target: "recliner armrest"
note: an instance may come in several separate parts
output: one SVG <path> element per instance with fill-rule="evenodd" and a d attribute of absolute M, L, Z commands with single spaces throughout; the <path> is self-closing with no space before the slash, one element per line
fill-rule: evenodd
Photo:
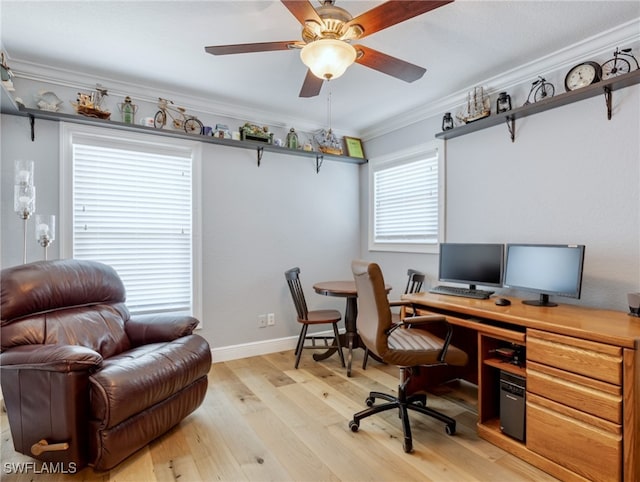
<path fill-rule="evenodd" d="M 134 346 L 138 346 L 146 344 L 171 341 L 192 334 L 199 322 L 196 318 L 184 315 L 183 316 L 170 314 L 150 314 L 133 316 L 125 325 L 125 331 L 131 342 Z"/>
<path fill-rule="evenodd" d="M 70 345 L 51 345 L 25 345 L 12 348 L 0 354 L 0 365 L 2 369 L 26 369 L 59 372 L 87 371 L 99 366 L 103 359 L 100 354 L 86 347 Z"/>

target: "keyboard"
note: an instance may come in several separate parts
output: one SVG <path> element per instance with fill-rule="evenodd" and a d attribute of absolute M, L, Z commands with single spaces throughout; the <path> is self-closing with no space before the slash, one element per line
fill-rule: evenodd
<path fill-rule="evenodd" d="M 463 288 L 460 287 L 444 286 L 441 285 L 433 287 L 428 291 L 431 293 L 456 296 L 471 298 L 476 299 L 488 299 L 494 291 L 481 290 L 477 289 Z"/>

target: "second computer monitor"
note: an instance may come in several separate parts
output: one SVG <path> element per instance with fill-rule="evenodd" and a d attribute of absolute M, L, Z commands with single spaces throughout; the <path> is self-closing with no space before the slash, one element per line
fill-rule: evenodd
<path fill-rule="evenodd" d="M 502 286 L 502 280 L 504 256 L 504 244 L 475 243 L 440 243 L 439 280 L 449 282 L 468 284 L 470 288 L 475 289 L 476 285 L 491 286 L 498 287 Z"/>

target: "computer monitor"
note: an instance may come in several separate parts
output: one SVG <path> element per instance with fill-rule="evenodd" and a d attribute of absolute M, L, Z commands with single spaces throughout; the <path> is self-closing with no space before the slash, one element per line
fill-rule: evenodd
<path fill-rule="evenodd" d="M 557 306 L 557 304 L 549 301 L 549 296 L 554 295 L 580 299 L 585 247 L 584 245 L 547 245 L 525 244 L 508 244 L 506 254 L 506 264 L 504 280 L 504 287 L 515 288 L 540 293 L 540 298 L 536 300 L 526 300 L 522 303 L 537 306 Z"/>
<path fill-rule="evenodd" d="M 468 284 L 471 289 L 476 289 L 476 285 L 493 286 L 498 287 L 502 286 L 502 280 L 504 253 L 504 244 L 460 243 L 440 243 L 439 270 L 439 281 Z"/>

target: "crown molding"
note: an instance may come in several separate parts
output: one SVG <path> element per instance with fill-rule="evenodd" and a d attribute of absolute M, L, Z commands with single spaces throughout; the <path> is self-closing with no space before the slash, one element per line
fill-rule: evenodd
<path fill-rule="evenodd" d="M 640 17 L 607 31 L 603 32 L 528 63 L 523 64 L 496 76 L 491 77 L 446 96 L 435 102 L 420 106 L 386 120 L 380 124 L 372 126 L 360 133 L 361 138 L 366 141 L 406 127 L 432 117 L 441 115 L 445 112 L 453 112 L 463 107 L 466 102 L 467 93 L 477 85 L 485 86 L 485 91 L 490 95 L 506 90 L 510 90 L 525 84 L 527 89 L 530 82 L 542 73 L 548 78 L 550 74 L 561 72 L 564 79 L 564 72 L 577 63 L 591 58 L 595 59 L 600 58 L 604 61 L 610 58 L 616 47 L 620 46 L 627 47 L 640 45 Z"/>

